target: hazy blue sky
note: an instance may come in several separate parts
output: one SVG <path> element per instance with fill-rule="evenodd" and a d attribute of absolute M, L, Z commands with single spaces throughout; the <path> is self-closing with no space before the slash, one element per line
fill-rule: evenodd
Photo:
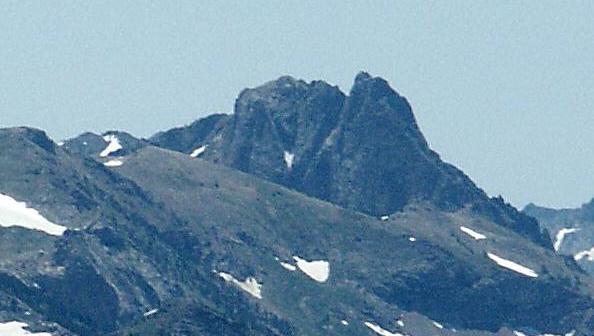
<path fill-rule="evenodd" d="M 432 147 L 448 161 L 460 167 L 491 195 L 500 194 L 519 207 L 531 201 L 550 206 L 576 206 L 594 196 L 594 8 L 591 1 L 441 1 L 435 2 L 397 1 L 204 1 L 46 1 L 0 0 L 0 126 L 30 125 L 45 129 L 56 140 L 88 130 L 99 131 L 116 128 L 143 136 L 217 112 L 231 112 L 238 91 L 287 74 L 308 80 L 323 79 L 348 91 L 355 74 L 361 69 L 385 78 L 411 102 L 420 125 Z"/>

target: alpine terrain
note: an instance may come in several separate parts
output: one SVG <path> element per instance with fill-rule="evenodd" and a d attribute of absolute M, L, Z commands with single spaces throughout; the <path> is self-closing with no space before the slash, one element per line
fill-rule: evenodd
<path fill-rule="evenodd" d="M 215 114 L 182 127 L 164 131 L 142 140 L 122 131 L 87 133 L 57 144 L 42 131 L 25 127 L 0 129 L 0 335 L 237 335 L 492 336 L 594 336 L 594 278 L 582 269 L 583 260 L 556 254 L 558 242 L 550 227 L 586 227 L 586 221 L 570 225 L 554 223 L 541 228 L 535 218 L 558 218 L 544 210 L 520 212 L 499 197 L 491 198 L 460 170 L 444 161 L 429 147 L 416 122 L 409 103 L 382 79 L 360 72 L 348 94 L 322 81 L 307 82 L 286 76 L 240 93 L 232 114 Z"/>

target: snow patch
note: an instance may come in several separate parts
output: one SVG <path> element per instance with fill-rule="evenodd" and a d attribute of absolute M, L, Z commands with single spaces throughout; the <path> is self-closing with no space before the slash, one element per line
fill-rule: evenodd
<path fill-rule="evenodd" d="M 294 162 L 295 155 L 287 151 L 284 151 L 284 161 L 286 165 L 289 170 L 293 168 L 292 167 Z"/>
<path fill-rule="evenodd" d="M 557 233 L 555 237 L 554 248 L 555 252 L 559 250 L 564 239 L 567 234 L 575 233 L 576 232 L 580 230 L 577 228 L 561 228 Z"/>
<path fill-rule="evenodd" d="M 29 325 L 26 323 L 15 321 L 10 321 L 12 322 L 0 323 L 0 335 L 5 336 L 51 336 L 51 334 L 46 332 L 36 333 L 32 333 L 24 329 Z"/>
<path fill-rule="evenodd" d="M 301 271 L 314 280 L 321 283 L 328 281 L 330 271 L 328 262 L 323 260 L 309 261 L 300 258 L 294 255 L 293 259 L 297 262 L 297 266 Z"/>
<path fill-rule="evenodd" d="M 460 230 L 465 233 L 467 234 L 476 240 L 480 240 L 488 238 L 486 236 L 473 230 L 469 228 L 464 226 L 460 226 Z"/>
<path fill-rule="evenodd" d="M 4 194 L 0 194 L 0 227 L 9 227 L 16 226 L 28 229 L 41 231 L 50 235 L 61 236 L 67 229 L 66 227 L 52 223 L 42 216 L 37 210 L 27 207 L 26 203 L 17 201 L 13 198 Z"/>
<path fill-rule="evenodd" d="M 402 320 L 397 320 L 396 323 L 399 327 L 404 327 L 405 324 L 404 323 Z"/>
<path fill-rule="evenodd" d="M 433 325 L 437 328 L 440 329 L 444 329 L 444 326 L 440 323 L 433 321 L 432 320 Z"/>
<path fill-rule="evenodd" d="M 594 247 L 593 247 L 589 250 L 582 251 L 574 255 L 574 260 L 578 261 L 584 258 L 587 258 L 588 261 L 594 261 Z"/>
<path fill-rule="evenodd" d="M 374 331 L 377 334 L 383 336 L 404 336 L 403 334 L 397 333 L 393 333 L 388 331 L 384 329 L 378 325 L 368 322 L 363 323 L 370 329 Z"/>
<path fill-rule="evenodd" d="M 295 271 L 297 269 L 296 266 L 293 265 L 285 262 L 280 262 L 281 266 L 286 269 L 290 271 Z"/>
<path fill-rule="evenodd" d="M 155 314 L 160 310 L 157 309 L 152 309 L 148 311 L 143 314 L 144 317 L 148 317 Z"/>
<path fill-rule="evenodd" d="M 227 282 L 231 283 L 254 297 L 258 299 L 262 299 L 262 295 L 261 290 L 262 285 L 258 283 L 254 277 L 248 277 L 245 281 L 241 282 L 228 273 L 220 272 L 219 275 L 222 278 Z"/>
<path fill-rule="evenodd" d="M 538 275 L 535 271 L 531 269 L 509 260 L 500 257 L 496 255 L 491 253 L 487 253 L 488 257 L 500 266 L 511 270 L 526 276 L 534 278 L 538 277 Z"/>
<path fill-rule="evenodd" d="M 206 150 L 208 146 L 209 145 L 204 145 L 202 146 L 197 148 L 189 155 L 194 158 L 198 157 L 203 154 Z"/>
<path fill-rule="evenodd" d="M 514 335 L 517 336 L 528 336 L 528 335 L 522 332 L 518 331 L 513 331 Z M 561 335 L 547 333 L 539 335 L 542 336 L 563 336 Z M 566 333 L 565 336 L 573 336 L 575 335 L 575 331 L 571 331 L 573 332 Z"/>
<path fill-rule="evenodd" d="M 123 161 L 122 161 L 118 159 L 112 159 L 114 160 L 110 160 L 104 163 L 104 166 L 109 167 L 118 167 L 123 165 Z"/>
<path fill-rule="evenodd" d="M 100 153 L 100 157 L 106 157 L 112 153 L 113 153 L 123 148 L 120 143 L 118 137 L 112 134 L 110 134 L 103 137 L 104 141 L 108 143 L 107 147 Z"/>

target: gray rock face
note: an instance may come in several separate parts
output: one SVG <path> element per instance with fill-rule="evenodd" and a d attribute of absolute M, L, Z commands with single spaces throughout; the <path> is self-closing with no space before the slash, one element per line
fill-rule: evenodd
<path fill-rule="evenodd" d="M 205 149 L 200 157 L 286 186 L 314 197 L 375 216 L 379 216 L 400 211 L 410 202 L 426 201 L 445 211 L 454 211 L 466 207 L 522 234 L 541 244 L 551 246 L 547 236 L 541 232 L 536 221 L 520 213 L 500 199 L 491 199 L 462 172 L 453 166 L 443 162 L 428 146 L 417 125 L 408 102 L 391 88 L 385 80 L 360 72 L 348 96 L 322 81 L 308 83 L 286 76 L 253 89 L 244 90 L 237 98 L 234 115 L 210 117 L 186 127 L 162 133 L 150 139 L 154 145 L 191 154 L 197 147 Z"/>
<path fill-rule="evenodd" d="M 538 219 L 542 227 L 547 230 L 550 235 L 551 239 L 555 244 L 557 252 L 561 255 L 567 256 L 577 261 L 582 268 L 592 274 L 594 274 L 594 199 L 578 208 L 574 209 L 553 209 L 541 207 L 531 204 L 526 207 L 523 212 Z"/>

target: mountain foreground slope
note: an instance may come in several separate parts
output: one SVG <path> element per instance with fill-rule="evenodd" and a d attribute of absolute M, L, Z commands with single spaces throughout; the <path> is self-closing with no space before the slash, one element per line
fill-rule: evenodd
<path fill-rule="evenodd" d="M 14 320 L 28 324 L 36 331 L 60 335 L 372 335 L 444 336 L 591 335 L 594 328 L 594 281 L 569 258 L 558 256 L 534 219 L 520 213 L 499 198 L 490 199 L 459 170 L 443 162 L 427 147 L 407 103 L 380 79 L 360 73 L 348 97 L 323 82 L 306 83 L 286 77 L 240 94 L 234 115 L 214 115 L 185 127 L 161 133 L 146 141 L 122 133 L 86 134 L 57 146 L 41 131 L 24 128 L 0 130 L 0 205 L 0 235 L 3 257 L 0 266 L 0 326 Z M 385 149 L 392 160 L 379 157 Z"/>

